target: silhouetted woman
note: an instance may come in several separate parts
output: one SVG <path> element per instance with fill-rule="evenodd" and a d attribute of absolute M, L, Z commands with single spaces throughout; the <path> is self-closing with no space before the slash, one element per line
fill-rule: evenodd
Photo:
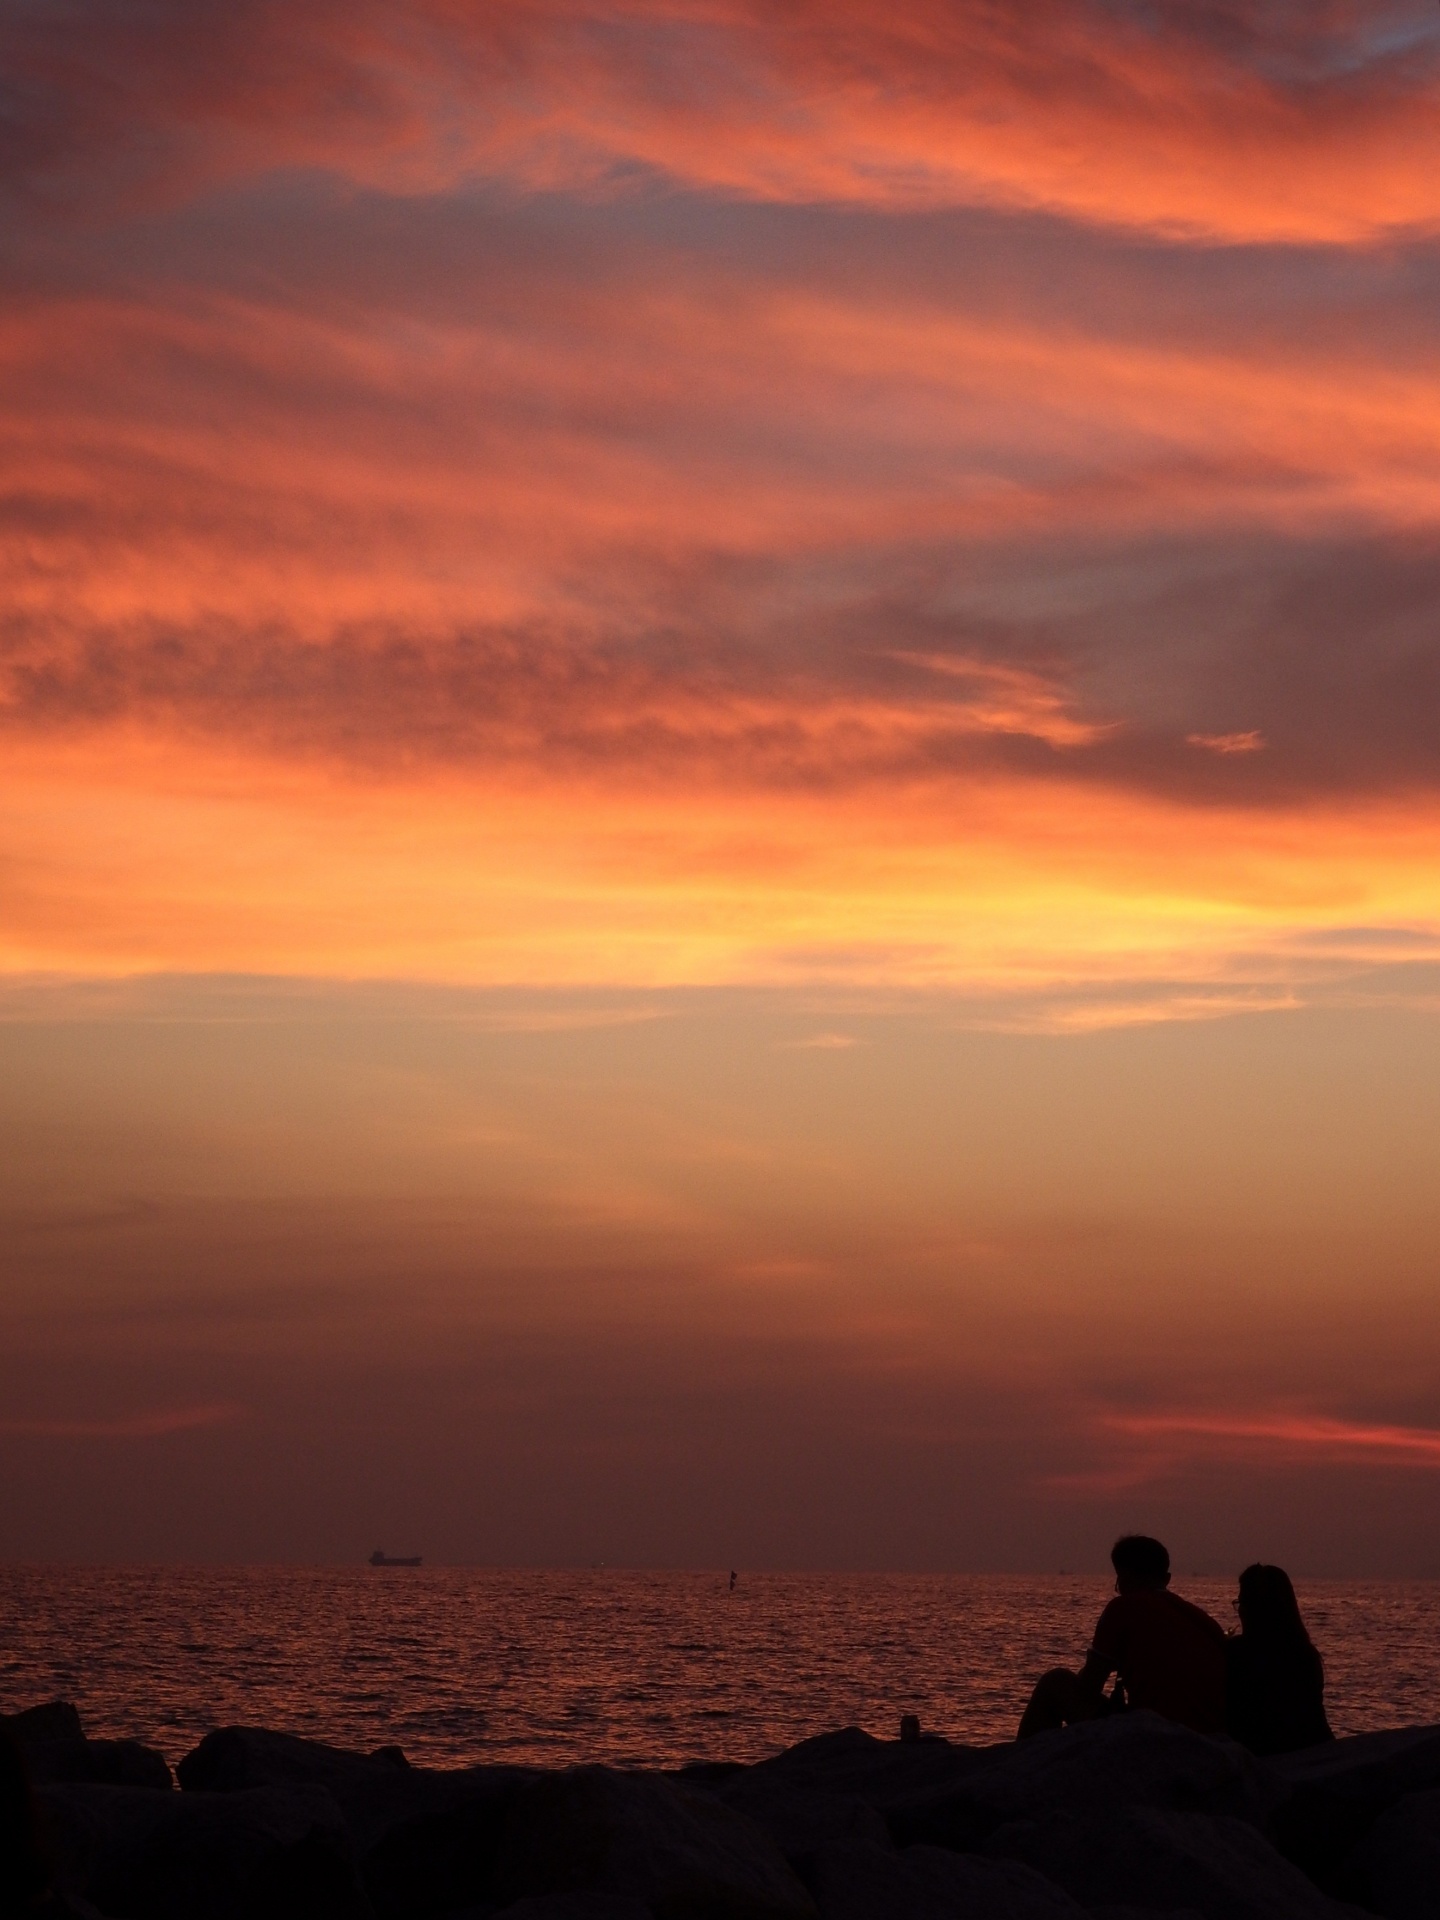
<path fill-rule="evenodd" d="M 1278 1567 L 1255 1562 L 1241 1573 L 1236 1604 L 1241 1631 L 1227 1640 L 1227 1731 L 1256 1754 L 1276 1754 L 1323 1743 L 1334 1738 L 1323 1708 L 1324 1670 L 1322 1658 L 1308 1635 L 1289 1576 Z"/>

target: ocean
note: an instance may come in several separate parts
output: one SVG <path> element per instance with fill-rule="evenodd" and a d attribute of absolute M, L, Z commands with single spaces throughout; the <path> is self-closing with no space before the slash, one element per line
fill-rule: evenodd
<path fill-rule="evenodd" d="M 360 1749 L 397 1742 L 417 1764 L 454 1765 L 501 1761 L 672 1766 L 700 1758 L 752 1761 L 826 1729 L 852 1724 L 893 1737 L 904 1713 L 952 1739 L 978 1744 L 1010 1738 L 1034 1677 L 1051 1665 L 1078 1661 L 1110 1588 L 1103 1576 L 1009 1577 L 741 1573 L 732 1593 L 727 1573 L 582 1570 L 0 1567 L 0 1709 L 11 1710 L 59 1695 L 75 1701 L 92 1735 L 139 1737 L 176 1761 L 214 1725 L 253 1723 Z M 1300 1582 L 1301 1605 L 1327 1666 L 1327 1707 L 1337 1733 L 1440 1720 L 1440 1582 Z M 1229 1625 L 1234 1581 L 1176 1579 L 1176 1588 Z"/>

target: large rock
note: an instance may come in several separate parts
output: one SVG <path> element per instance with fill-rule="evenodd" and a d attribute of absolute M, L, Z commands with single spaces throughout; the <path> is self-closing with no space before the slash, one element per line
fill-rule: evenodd
<path fill-rule="evenodd" d="M 1368 1797 L 1388 1797 L 1392 1805 L 1403 1793 L 1440 1787 L 1440 1726 L 1416 1726 L 1352 1736 L 1269 1758 L 1265 1765 L 1295 1793 L 1320 1788 L 1349 1792 L 1362 1792 Z"/>
<path fill-rule="evenodd" d="M 90 1785 L 41 1787 L 36 1794 L 66 1891 L 92 1902 L 110 1920 L 370 1920 L 371 1913 L 337 1806 L 322 1788 L 307 1786 L 216 1794 L 161 1794 L 143 1789 Z"/>
<path fill-rule="evenodd" d="M 1343 1920 L 1357 1912 L 1328 1898 L 1248 1821 L 1227 1815 L 1163 1811 L 1151 1806 L 1118 1804 L 1106 1810 L 1054 1809 L 1003 1825 L 985 1842 L 987 1854 L 1023 1861 L 1091 1909 L 1106 1904 L 1166 1911 L 1192 1909 L 1206 1920 Z"/>
<path fill-rule="evenodd" d="M 235 1791 L 267 1786 L 314 1784 L 330 1788 L 351 1780 L 388 1779 L 409 1769 L 399 1748 L 385 1748 L 374 1754 L 363 1754 L 267 1729 L 231 1726 L 212 1731 L 180 1761 L 176 1770 L 181 1788 L 187 1791 Z"/>
<path fill-rule="evenodd" d="M 1352 1737 L 1268 1760 L 1266 1766 L 1284 1789 L 1285 1797 L 1272 1816 L 1271 1830 L 1282 1851 L 1322 1885 L 1341 1896 L 1359 1891 L 1352 1864 L 1377 1819 L 1408 1795 L 1440 1790 L 1440 1728 L 1416 1727 Z"/>
<path fill-rule="evenodd" d="M 417 1825 L 429 1831 L 435 1847 L 445 1847 L 446 1822 L 472 1825 L 467 1809 L 491 1806 L 515 1780 L 532 1777 L 533 1769 L 483 1768 L 433 1771 L 409 1767 L 398 1747 L 365 1754 L 267 1730 L 232 1726 L 210 1732 L 177 1766 L 179 1783 L 185 1792 L 227 1792 L 306 1785 L 323 1787 L 339 1806 L 358 1857 L 370 1856 L 394 1834 Z M 401 1838 L 391 1852 L 412 1857 L 416 1847 Z"/>
<path fill-rule="evenodd" d="M 628 1897 L 647 1907 L 657 1920 L 813 1920 L 813 1902 L 773 1841 L 752 1822 L 708 1794 L 661 1777 L 586 1767 L 540 1777 L 516 1790 L 508 1805 L 495 1863 L 492 1895 L 499 1903 L 529 1895 L 590 1891 Z"/>
<path fill-rule="evenodd" d="M 382 1809 L 384 1828 L 363 1853 L 362 1870 L 367 1891 L 379 1920 L 427 1920 L 428 1916 L 460 1916 L 473 1909 L 491 1912 L 497 1860 L 511 1802 L 521 1782 L 501 1769 L 476 1770 L 448 1776 L 437 1774 L 410 1784 L 421 1797 L 401 1816 L 392 1802 Z"/>
<path fill-rule="evenodd" d="M 1196 1908 L 1164 1909 L 1149 1906 L 1141 1907 L 1125 1903 L 1118 1904 L 1104 1903 L 1085 1910 L 1092 1920 L 1204 1920 Z"/>
<path fill-rule="evenodd" d="M 1102 1817 L 1117 1806 L 1226 1815 L 1262 1825 L 1283 1794 L 1258 1761 L 1233 1743 L 1209 1739 L 1148 1712 L 1135 1712 L 1072 1727 L 988 1752 L 955 1781 L 932 1792 L 916 1792 L 886 1808 L 891 1831 L 898 1843 L 930 1842 L 964 1849 L 976 1847 L 1001 1825 L 1037 1813 L 1063 1810 L 1085 1818 Z"/>
<path fill-rule="evenodd" d="M 989 1768 L 1013 1750 L 1009 1747 L 967 1748 L 934 1738 L 913 1742 L 884 1741 L 853 1727 L 807 1740 L 745 1771 L 756 1783 L 774 1779 L 812 1795 L 838 1796 L 862 1800 L 881 1811 L 932 1797 Z M 729 1793 L 733 1780 L 718 1783 L 715 1790 Z"/>
<path fill-rule="evenodd" d="M 1152 1906 L 1141 1907 L 1125 1903 L 1118 1904 L 1104 1903 L 1085 1910 L 1092 1920 L 1203 1920 L 1197 1909 L 1191 1907 L 1163 1910 Z"/>
<path fill-rule="evenodd" d="M 853 1729 L 807 1742 L 749 1771 L 756 1781 L 772 1776 L 808 1790 L 861 1799 L 882 1813 L 897 1844 L 932 1843 L 963 1850 L 976 1848 L 998 1826 L 1032 1812 L 1062 1807 L 1080 1811 L 1126 1805 L 1229 1814 L 1262 1824 L 1285 1793 L 1261 1763 L 1233 1743 L 1209 1739 L 1148 1712 L 1138 1711 L 991 1748 L 958 1748 L 942 1741 L 880 1742 Z M 718 1790 L 731 1797 L 737 1787 L 726 1783 Z"/>
<path fill-rule="evenodd" d="M 861 1838 L 834 1842 L 819 1848 L 809 1864 L 808 1881 L 822 1920 L 1083 1920 L 1084 1910 L 1066 1893 L 1027 1866 L 1013 1861 L 982 1858 L 922 1845 L 898 1851 Z"/>
<path fill-rule="evenodd" d="M 12 1714 L 0 1715 L 0 1727 L 24 1750 L 35 1744 L 84 1740 L 86 1736 L 77 1708 L 70 1702 L 57 1699 Z"/>
<path fill-rule="evenodd" d="M 1347 1864 L 1346 1882 L 1353 1886 L 1363 1906 L 1388 1920 L 1435 1920 L 1440 1914 L 1440 1790 L 1407 1794 L 1375 1821 Z"/>
<path fill-rule="evenodd" d="M 650 1910 L 639 1902 L 622 1896 L 584 1891 L 575 1893 L 531 1896 L 494 1913 L 493 1920 L 650 1920 Z"/>
<path fill-rule="evenodd" d="M 145 1787 L 169 1790 L 173 1783 L 168 1765 L 162 1754 L 134 1740 L 94 1740 L 86 1738 L 77 1709 L 69 1702 L 57 1699 L 0 1719 L 0 1730 L 9 1736 L 22 1753 L 28 1778 L 35 1784 L 84 1783 Z"/>
<path fill-rule="evenodd" d="M 1388 1920 L 1440 1920 L 1440 1729 L 1408 1729 L 1260 1762 L 1229 1742 L 1209 1740 L 1146 1713 L 1134 1713 L 1009 1745 L 969 1749 L 938 1740 L 882 1742 L 853 1729 L 812 1740 L 755 1767 L 707 1766 L 665 1776 L 586 1767 L 555 1773 L 501 1767 L 431 1771 L 407 1766 L 396 1750 L 363 1754 L 258 1729 L 228 1728 L 211 1735 L 180 1764 L 181 1795 L 123 1784 L 139 1777 L 168 1786 L 163 1760 L 133 1743 L 87 1741 L 74 1708 L 60 1701 L 9 1719 L 50 1827 L 70 1895 L 115 1920 L 512 1920 L 836 1920 L 1118 1920 L 1343 1920 L 1347 1897 Z M 93 1784 L 98 1769 L 122 1784 Z"/>
<path fill-rule="evenodd" d="M 890 1839 L 883 1815 L 867 1801 L 854 1794 L 824 1792 L 797 1783 L 763 1767 L 737 1772 L 713 1789 L 716 1797 L 764 1830 L 804 1878 L 807 1864 L 820 1848 L 833 1842 L 863 1839 L 887 1848 Z"/>
<path fill-rule="evenodd" d="M 135 1740 L 77 1740 L 40 1742 L 24 1750 L 30 1777 L 34 1784 L 95 1784 L 169 1791 L 174 1787 L 170 1769 L 163 1755 Z"/>

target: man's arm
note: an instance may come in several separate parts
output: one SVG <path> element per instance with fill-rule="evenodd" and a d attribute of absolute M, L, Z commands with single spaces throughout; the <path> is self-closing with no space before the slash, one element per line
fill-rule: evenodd
<path fill-rule="evenodd" d="M 1077 1676 L 1081 1689 L 1097 1700 L 1103 1696 L 1104 1686 L 1111 1673 L 1119 1670 L 1122 1654 L 1120 1601 L 1118 1597 L 1108 1604 L 1097 1623 L 1091 1647 Z"/>

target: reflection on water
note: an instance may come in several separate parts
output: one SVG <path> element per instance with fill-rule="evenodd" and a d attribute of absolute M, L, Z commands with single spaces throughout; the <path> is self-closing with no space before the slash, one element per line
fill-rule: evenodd
<path fill-rule="evenodd" d="M 1032 1678 L 1049 1665 L 1078 1660 L 1109 1587 L 1102 1578 L 744 1575 L 731 1595 L 726 1574 L 586 1571 L 0 1568 L 0 1708 L 61 1694 L 76 1701 L 92 1733 L 143 1737 L 176 1759 L 213 1725 L 247 1721 L 360 1748 L 397 1740 L 416 1761 L 443 1765 L 484 1760 L 674 1764 L 697 1757 L 755 1759 L 823 1729 L 854 1723 L 893 1736 L 902 1713 L 917 1712 L 926 1726 L 971 1743 L 1010 1738 Z M 1440 1584 L 1317 1582 L 1301 1585 L 1301 1603 L 1327 1662 L 1329 1714 L 1338 1733 L 1440 1719 Z M 1229 1624 L 1234 1582 L 1177 1579 L 1176 1587 Z"/>

